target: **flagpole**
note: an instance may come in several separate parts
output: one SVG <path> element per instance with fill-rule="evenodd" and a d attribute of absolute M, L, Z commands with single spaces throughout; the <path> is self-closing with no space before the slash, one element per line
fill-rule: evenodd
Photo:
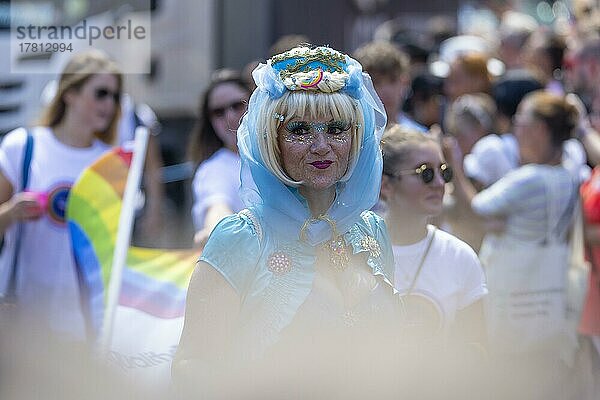
<path fill-rule="evenodd" d="M 127 178 L 122 204 L 113 259 L 107 296 L 107 302 L 104 314 L 99 345 L 100 354 L 105 355 L 108 353 L 112 341 L 113 325 L 121 287 L 123 270 L 125 266 L 129 247 L 134 219 L 136 196 L 140 185 L 144 164 L 147 145 L 149 136 L 149 130 L 145 127 L 138 127 L 135 131 L 135 138 L 134 142 L 133 155 Z"/>

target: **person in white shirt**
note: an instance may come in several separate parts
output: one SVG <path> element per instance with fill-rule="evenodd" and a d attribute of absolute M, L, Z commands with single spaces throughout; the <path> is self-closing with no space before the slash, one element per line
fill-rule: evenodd
<path fill-rule="evenodd" d="M 483 324 L 482 298 L 487 292 L 484 275 L 477 256 L 471 247 L 452 235 L 428 224 L 429 218 L 441 214 L 445 184 L 452 180 L 452 169 L 445 163 L 440 146 L 436 138 L 397 125 L 388 129 L 382 140 L 384 160 L 381 194 L 387 205 L 386 221 L 393 247 L 395 266 L 394 285 L 406 303 L 409 318 L 416 317 L 410 324 L 420 327 L 418 334 L 421 338 L 430 335 L 456 340 L 460 343 L 485 343 Z"/>
<path fill-rule="evenodd" d="M 564 292 L 555 289 L 566 287 L 569 246 L 567 242 L 578 194 L 579 174 L 564 165 L 564 144 L 572 135 L 577 122 L 577 110 L 562 97 L 540 89 L 526 95 L 520 104 L 515 119 L 515 132 L 522 166 L 507 174 L 489 187 L 478 193 L 460 169 L 456 170 L 456 186 L 470 201 L 473 211 L 485 218 L 494 218 L 504 222 L 499 229 L 491 230 L 486 234 L 479 253 L 488 280 L 489 294 L 486 298 L 485 313 L 489 339 L 489 348 L 499 366 L 497 380 L 499 386 L 506 390 L 508 381 L 516 393 L 505 393 L 505 398 L 545 399 L 550 398 L 570 398 L 567 392 L 570 373 L 567 365 L 576 345 L 565 317 Z"/>
<path fill-rule="evenodd" d="M 237 147 L 237 130 L 242 116 L 246 110 L 250 91 L 245 82 L 237 71 L 230 70 L 219 70 L 214 73 L 211 82 L 202 96 L 198 121 L 191 134 L 189 149 L 189 157 L 197 168 L 192 183 L 193 200 L 192 215 L 195 232 L 194 240 L 196 244 L 203 245 L 213 229 L 222 218 L 237 212 L 244 208 L 239 192 L 240 182 L 240 159 Z"/>
<path fill-rule="evenodd" d="M 474 181 L 479 190 L 490 186 L 511 171 L 519 167 L 521 163 L 517 139 L 514 134 L 513 120 L 520 102 L 530 92 L 542 89 L 543 85 L 531 72 L 524 70 L 510 71 L 494 83 L 492 93 L 497 106 L 497 113 L 496 122 L 498 134 L 490 133 L 477 141 L 467 154 L 463 149 L 464 163 L 462 167 L 467 177 Z M 589 174 L 589 169 L 586 165 L 586 156 L 584 148 L 576 138 L 570 138 L 563 143 L 562 164 L 569 170 L 586 178 Z"/>
<path fill-rule="evenodd" d="M 38 126 L 28 129 L 20 128 L 8 133 L 0 145 L 0 234 L 4 236 L 4 246 L 0 259 L 0 293 L 13 299 L 19 308 L 19 316 L 36 329 L 22 329 L 28 333 L 35 331 L 52 333 L 61 339 L 81 341 L 86 339 L 85 319 L 80 307 L 80 297 L 77 271 L 72 252 L 65 212 L 70 188 L 83 170 L 110 148 L 115 141 L 122 89 L 122 76 L 116 64 L 101 52 L 94 50 L 77 54 L 68 62 L 60 76 L 55 96 L 47 106 Z M 34 142 L 28 169 L 26 160 L 28 136 Z M 24 191 L 24 177 L 28 172 L 29 179 Z M 5 327 L 10 325 L 5 322 L 0 324 Z M 16 261 L 12 261 L 13 253 Z"/>

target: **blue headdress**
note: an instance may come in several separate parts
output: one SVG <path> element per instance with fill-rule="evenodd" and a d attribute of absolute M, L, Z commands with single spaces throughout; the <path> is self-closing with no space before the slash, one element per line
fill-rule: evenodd
<path fill-rule="evenodd" d="M 383 106 L 374 89 L 369 76 L 363 72 L 360 64 L 350 57 L 328 47 L 298 47 L 274 57 L 257 67 L 252 73 L 257 86 L 250 99 L 248 110 L 242 121 L 238 131 L 238 146 L 242 163 L 242 180 L 241 193 L 244 203 L 260 215 L 275 232 L 293 240 L 300 239 L 301 232 L 309 245 L 317 245 L 332 238 L 332 224 L 324 220 L 311 220 L 311 214 L 307 203 L 299 194 L 297 189 L 286 185 L 274 175 L 264 162 L 259 143 L 264 132 L 257 132 L 257 122 L 263 108 L 280 98 L 287 91 L 309 91 L 315 93 L 345 93 L 353 99 L 362 110 L 364 122 L 359 129 L 364 129 L 361 146 L 351 171 L 343 182 L 337 183 L 335 200 L 326 215 L 335 225 L 339 233 L 346 232 L 360 217 L 361 212 L 372 208 L 378 199 L 382 172 L 382 158 L 379 144 L 387 119 Z"/>

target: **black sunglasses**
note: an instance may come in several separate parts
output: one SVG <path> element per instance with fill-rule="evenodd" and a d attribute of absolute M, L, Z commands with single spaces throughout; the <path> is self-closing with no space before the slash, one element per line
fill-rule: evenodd
<path fill-rule="evenodd" d="M 430 166 L 423 164 L 415 169 L 401 171 L 391 176 L 398 177 L 404 175 L 419 175 L 423 182 L 423 183 L 428 184 L 432 182 L 435 176 L 435 169 Z M 445 183 L 449 183 L 453 177 L 453 168 L 446 164 L 442 164 L 439 168 L 440 175 Z"/>
<path fill-rule="evenodd" d="M 219 107 L 213 109 L 209 111 L 211 117 L 216 118 L 221 118 L 225 116 L 225 114 L 228 110 L 232 110 L 236 112 L 242 112 L 246 107 L 246 101 L 242 100 L 238 100 L 229 104 Z"/>
<path fill-rule="evenodd" d="M 95 99 L 100 101 L 105 99 L 105 98 L 109 96 L 113 99 L 115 103 L 119 103 L 120 102 L 121 94 L 118 92 L 114 92 L 106 88 L 97 88 L 94 93 Z"/>

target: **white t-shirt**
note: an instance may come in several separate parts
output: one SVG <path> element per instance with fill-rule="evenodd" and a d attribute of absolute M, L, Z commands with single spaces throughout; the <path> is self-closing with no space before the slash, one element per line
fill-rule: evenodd
<path fill-rule="evenodd" d="M 487 289 L 484 274 L 477 255 L 469 245 L 454 236 L 431 225 L 427 226 L 428 233 L 424 239 L 414 244 L 405 246 L 393 245 L 395 265 L 394 285 L 401 294 L 406 294 L 415 276 L 422 258 L 425 253 L 434 231 L 435 235 L 411 294 L 422 297 L 425 306 L 421 306 L 424 318 L 429 320 L 426 324 L 446 330 L 455 319 L 456 312 L 469 306 L 487 294 Z"/>
<path fill-rule="evenodd" d="M 65 220 L 65 209 L 70 188 L 83 170 L 107 150 L 109 146 L 97 140 L 88 148 L 77 148 L 66 145 L 56 139 L 51 129 L 44 127 L 36 127 L 30 130 L 34 140 L 30 170 L 28 190 L 46 193 L 48 197 L 48 205 L 45 213 L 39 220 L 23 223 L 17 278 L 17 293 L 19 305 L 40 313 L 37 316 L 46 320 L 39 320 L 54 331 L 67 334 L 77 339 L 84 339 L 84 322 L 80 307 L 78 283 L 69 234 Z M 0 145 L 0 170 L 11 183 L 15 191 L 20 190 L 22 179 L 22 168 L 26 133 L 25 129 L 19 128 L 7 134 Z M 6 258 L 10 244 L 14 245 L 15 224 L 6 233 L 8 247 L 3 249 L 0 277 L 0 291 L 5 292 L 11 257 Z"/>
<path fill-rule="evenodd" d="M 550 228 L 553 237 L 564 238 L 569 228 L 574 206 L 575 196 L 578 185 L 575 176 L 562 165 L 557 166 L 529 164 L 512 171 L 491 186 L 477 194 L 473 199 L 471 204 L 472 208 L 477 214 L 489 217 L 506 217 L 506 226 L 504 235 L 523 241 L 540 242 L 546 238 Z"/>
<path fill-rule="evenodd" d="M 240 197 L 239 190 L 241 184 L 240 175 L 241 163 L 239 155 L 226 148 L 221 148 L 212 155 L 211 157 L 200 164 L 195 174 L 192 184 L 193 199 L 192 216 L 195 229 L 197 232 L 203 228 L 205 216 L 209 207 L 217 203 L 224 203 L 228 205 L 235 214 L 245 207 Z"/>
<path fill-rule="evenodd" d="M 504 176 L 510 171 L 520 167 L 520 158 L 518 144 L 517 140 L 513 134 L 508 133 L 501 135 L 491 134 L 485 136 L 476 142 L 472 149 L 470 154 L 465 155 L 463 165 L 466 176 L 478 181 L 487 187 L 494 183 Z M 586 154 L 582 144 L 577 139 L 569 139 L 563 143 L 563 151 L 562 164 L 568 170 L 579 176 L 582 181 L 589 177 L 590 171 L 586 164 Z"/>
<path fill-rule="evenodd" d="M 512 170 L 518 167 L 519 161 L 519 154 L 518 145 L 514 136 L 509 134 L 503 135 L 490 134 L 477 141 L 469 154 L 465 155 L 463 165 L 466 176 L 476 180 L 486 187 L 495 182 Z"/>

